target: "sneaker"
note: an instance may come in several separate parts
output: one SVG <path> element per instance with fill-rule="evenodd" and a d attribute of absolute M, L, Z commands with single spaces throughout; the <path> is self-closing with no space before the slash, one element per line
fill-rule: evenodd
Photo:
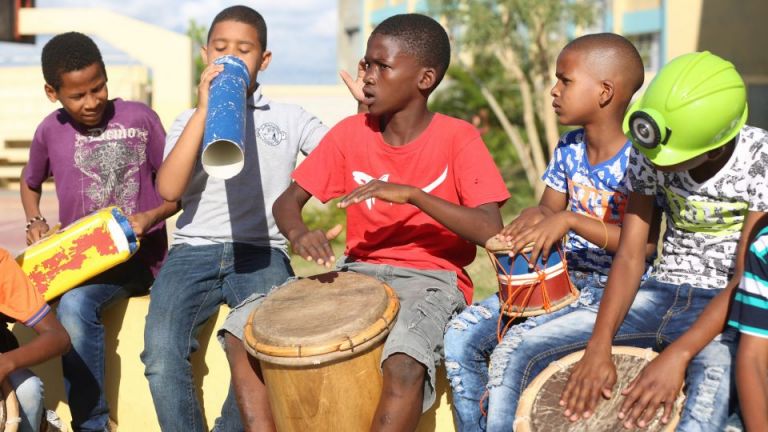
<path fill-rule="evenodd" d="M 41 427 L 41 432 L 67 432 L 67 429 L 63 421 L 59 417 L 55 411 L 51 410 L 46 410 L 45 417 L 43 421 L 43 425 Z"/>

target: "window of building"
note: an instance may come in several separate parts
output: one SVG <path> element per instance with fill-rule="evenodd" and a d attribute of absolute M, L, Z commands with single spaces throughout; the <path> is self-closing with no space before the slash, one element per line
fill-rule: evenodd
<path fill-rule="evenodd" d="M 626 35 L 627 39 L 633 43 L 637 49 L 642 59 L 644 66 L 647 71 L 658 71 L 661 65 L 659 43 L 660 45 L 660 35 L 657 31 L 653 33 L 646 33 L 631 35 Z"/>

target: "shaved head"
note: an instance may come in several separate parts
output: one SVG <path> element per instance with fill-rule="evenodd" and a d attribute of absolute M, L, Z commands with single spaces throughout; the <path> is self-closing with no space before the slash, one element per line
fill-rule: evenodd
<path fill-rule="evenodd" d="M 562 53 L 568 52 L 577 52 L 583 56 L 588 65 L 590 72 L 599 80 L 609 80 L 614 82 L 616 87 L 627 102 L 642 85 L 644 80 L 644 68 L 641 57 L 633 44 L 622 36 L 611 33 L 598 33 L 582 36 L 572 41 L 563 49 Z"/>

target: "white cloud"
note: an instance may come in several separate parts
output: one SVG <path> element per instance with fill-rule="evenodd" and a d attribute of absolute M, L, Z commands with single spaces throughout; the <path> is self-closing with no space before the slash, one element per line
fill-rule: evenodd
<path fill-rule="evenodd" d="M 226 7 L 237 4 L 245 4 L 260 12 L 267 22 L 269 47 L 275 54 L 275 61 L 264 76 L 265 82 L 284 83 L 333 83 L 336 79 L 335 73 L 337 12 L 337 0 L 260 0 L 254 1 L 218 0 L 37 0 L 37 7 L 100 7 L 181 33 L 185 33 L 190 20 L 207 27 L 217 13 Z"/>

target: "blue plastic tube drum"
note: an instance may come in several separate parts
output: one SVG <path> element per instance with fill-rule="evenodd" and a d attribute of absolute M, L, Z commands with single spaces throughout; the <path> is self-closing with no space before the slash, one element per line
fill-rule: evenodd
<path fill-rule="evenodd" d="M 221 179 L 228 179 L 234 177 L 242 170 L 244 163 L 244 151 L 246 103 L 247 89 L 250 81 L 247 67 L 243 61 L 236 57 L 227 55 L 216 59 L 214 64 L 224 64 L 224 70 L 214 78 L 210 86 L 208 108 L 205 125 L 202 154 L 202 166 L 209 176 Z"/>

